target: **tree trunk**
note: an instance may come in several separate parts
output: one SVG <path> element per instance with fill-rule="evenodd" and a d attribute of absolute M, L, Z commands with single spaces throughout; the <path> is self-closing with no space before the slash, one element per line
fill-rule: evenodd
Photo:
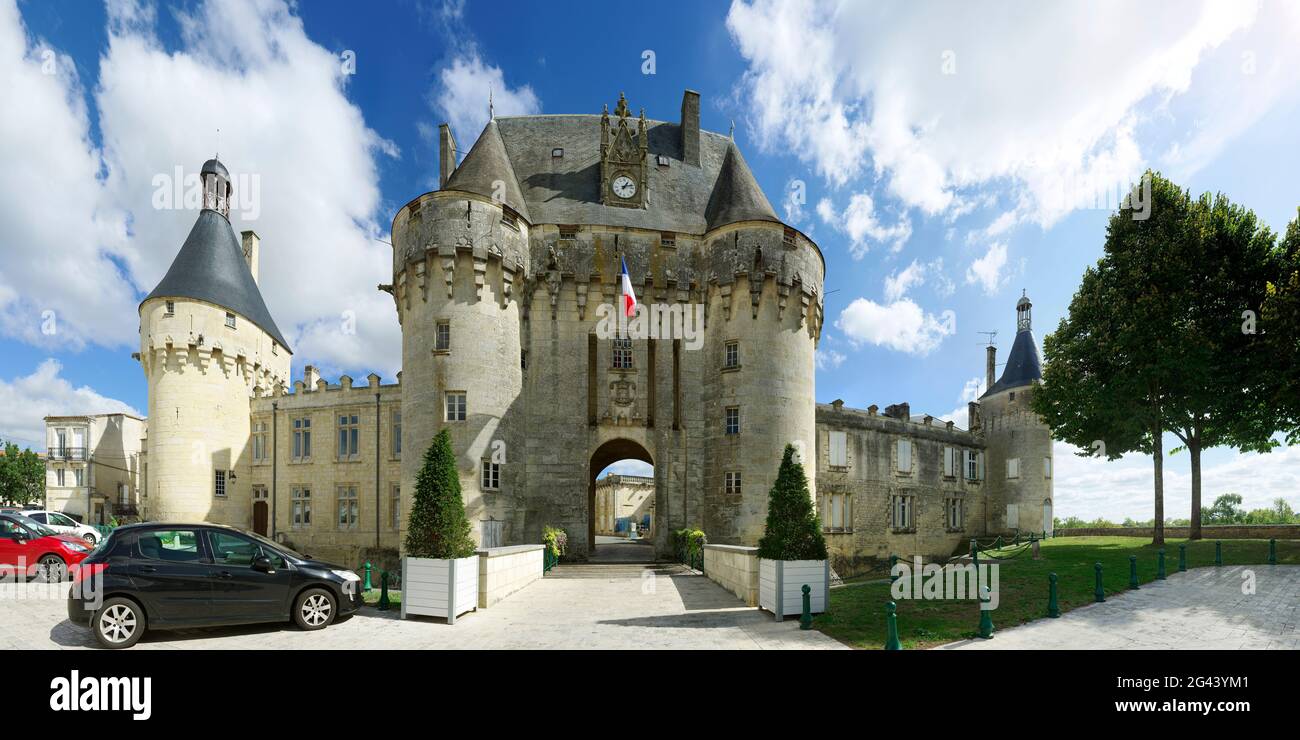
<path fill-rule="evenodd" d="M 1201 515 L 1201 496 L 1202 492 L 1201 479 L 1201 449 L 1198 442 L 1189 442 L 1187 446 L 1191 457 L 1191 516 L 1189 528 L 1189 540 L 1202 540 Z"/>
<path fill-rule="evenodd" d="M 1154 494 L 1153 546 L 1164 546 L 1163 482 L 1163 454 L 1162 425 L 1158 419 L 1153 426 Z"/>

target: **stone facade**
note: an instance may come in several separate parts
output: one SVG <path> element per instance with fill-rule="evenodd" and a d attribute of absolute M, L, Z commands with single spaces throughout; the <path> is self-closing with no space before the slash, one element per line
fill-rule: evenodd
<path fill-rule="evenodd" d="M 77 515 L 86 523 L 105 524 L 113 517 L 121 521 L 132 521 L 139 515 L 145 472 L 144 439 L 146 432 L 146 421 L 130 414 L 110 413 L 85 416 L 45 416 L 47 440 L 45 502 L 46 509 Z"/>
<path fill-rule="evenodd" d="M 653 478 L 627 475 L 609 475 L 599 479 L 596 483 L 595 516 L 597 534 L 627 536 L 628 529 L 618 530 L 618 519 L 625 519 L 636 524 L 639 536 L 652 537 L 654 526 L 654 497 L 655 483 Z"/>

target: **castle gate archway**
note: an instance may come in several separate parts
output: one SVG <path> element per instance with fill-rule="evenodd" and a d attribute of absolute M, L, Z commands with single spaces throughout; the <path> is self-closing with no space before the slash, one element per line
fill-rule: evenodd
<path fill-rule="evenodd" d="M 651 455 L 642 444 L 629 439 L 617 438 L 602 443 L 593 453 L 589 463 L 587 534 L 588 554 L 596 553 L 596 486 L 597 476 L 608 466 L 621 460 L 638 460 L 654 466 L 654 461 Z"/>

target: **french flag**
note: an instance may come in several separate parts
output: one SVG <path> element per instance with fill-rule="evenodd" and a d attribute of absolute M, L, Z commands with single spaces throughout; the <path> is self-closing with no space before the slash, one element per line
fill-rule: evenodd
<path fill-rule="evenodd" d="M 627 268 L 625 258 L 621 258 L 621 285 L 625 314 L 627 318 L 633 317 L 637 303 L 636 298 Z"/>

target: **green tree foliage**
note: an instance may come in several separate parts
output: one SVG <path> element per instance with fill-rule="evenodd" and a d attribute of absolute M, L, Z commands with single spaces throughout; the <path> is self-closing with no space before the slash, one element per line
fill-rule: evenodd
<path fill-rule="evenodd" d="M 1243 496 L 1235 493 L 1226 493 L 1217 497 L 1212 505 L 1207 509 L 1202 509 L 1201 518 L 1203 524 L 1226 524 L 1243 523 L 1245 519 L 1245 512 L 1242 507 Z"/>
<path fill-rule="evenodd" d="M 1300 444 L 1300 209 L 1297 209 L 1297 218 L 1288 224 L 1284 235 L 1274 253 L 1275 277 L 1269 283 L 1260 324 L 1268 350 L 1264 359 L 1269 363 L 1268 372 L 1273 381 L 1266 407 L 1276 410 L 1278 431 L 1286 431 L 1288 444 Z"/>
<path fill-rule="evenodd" d="M 454 452 L 448 431 L 444 428 L 435 438 L 425 453 L 417 478 L 416 487 L 408 522 L 408 531 L 405 544 L 407 556 L 440 559 L 454 559 L 467 557 L 475 553 L 476 547 L 470 535 L 471 527 L 465 512 Z"/>
<path fill-rule="evenodd" d="M 794 459 L 796 449 L 787 443 L 784 451 L 777 478 L 769 494 L 768 510 L 764 536 L 759 540 L 758 553 L 760 558 L 775 560 L 823 560 L 827 558 L 826 547 L 802 465 Z"/>
<path fill-rule="evenodd" d="M 43 496 L 46 471 L 45 464 L 36 453 L 29 449 L 21 449 L 15 444 L 6 441 L 3 446 L 3 455 L 0 455 L 0 501 L 21 505 L 40 500 Z"/>

